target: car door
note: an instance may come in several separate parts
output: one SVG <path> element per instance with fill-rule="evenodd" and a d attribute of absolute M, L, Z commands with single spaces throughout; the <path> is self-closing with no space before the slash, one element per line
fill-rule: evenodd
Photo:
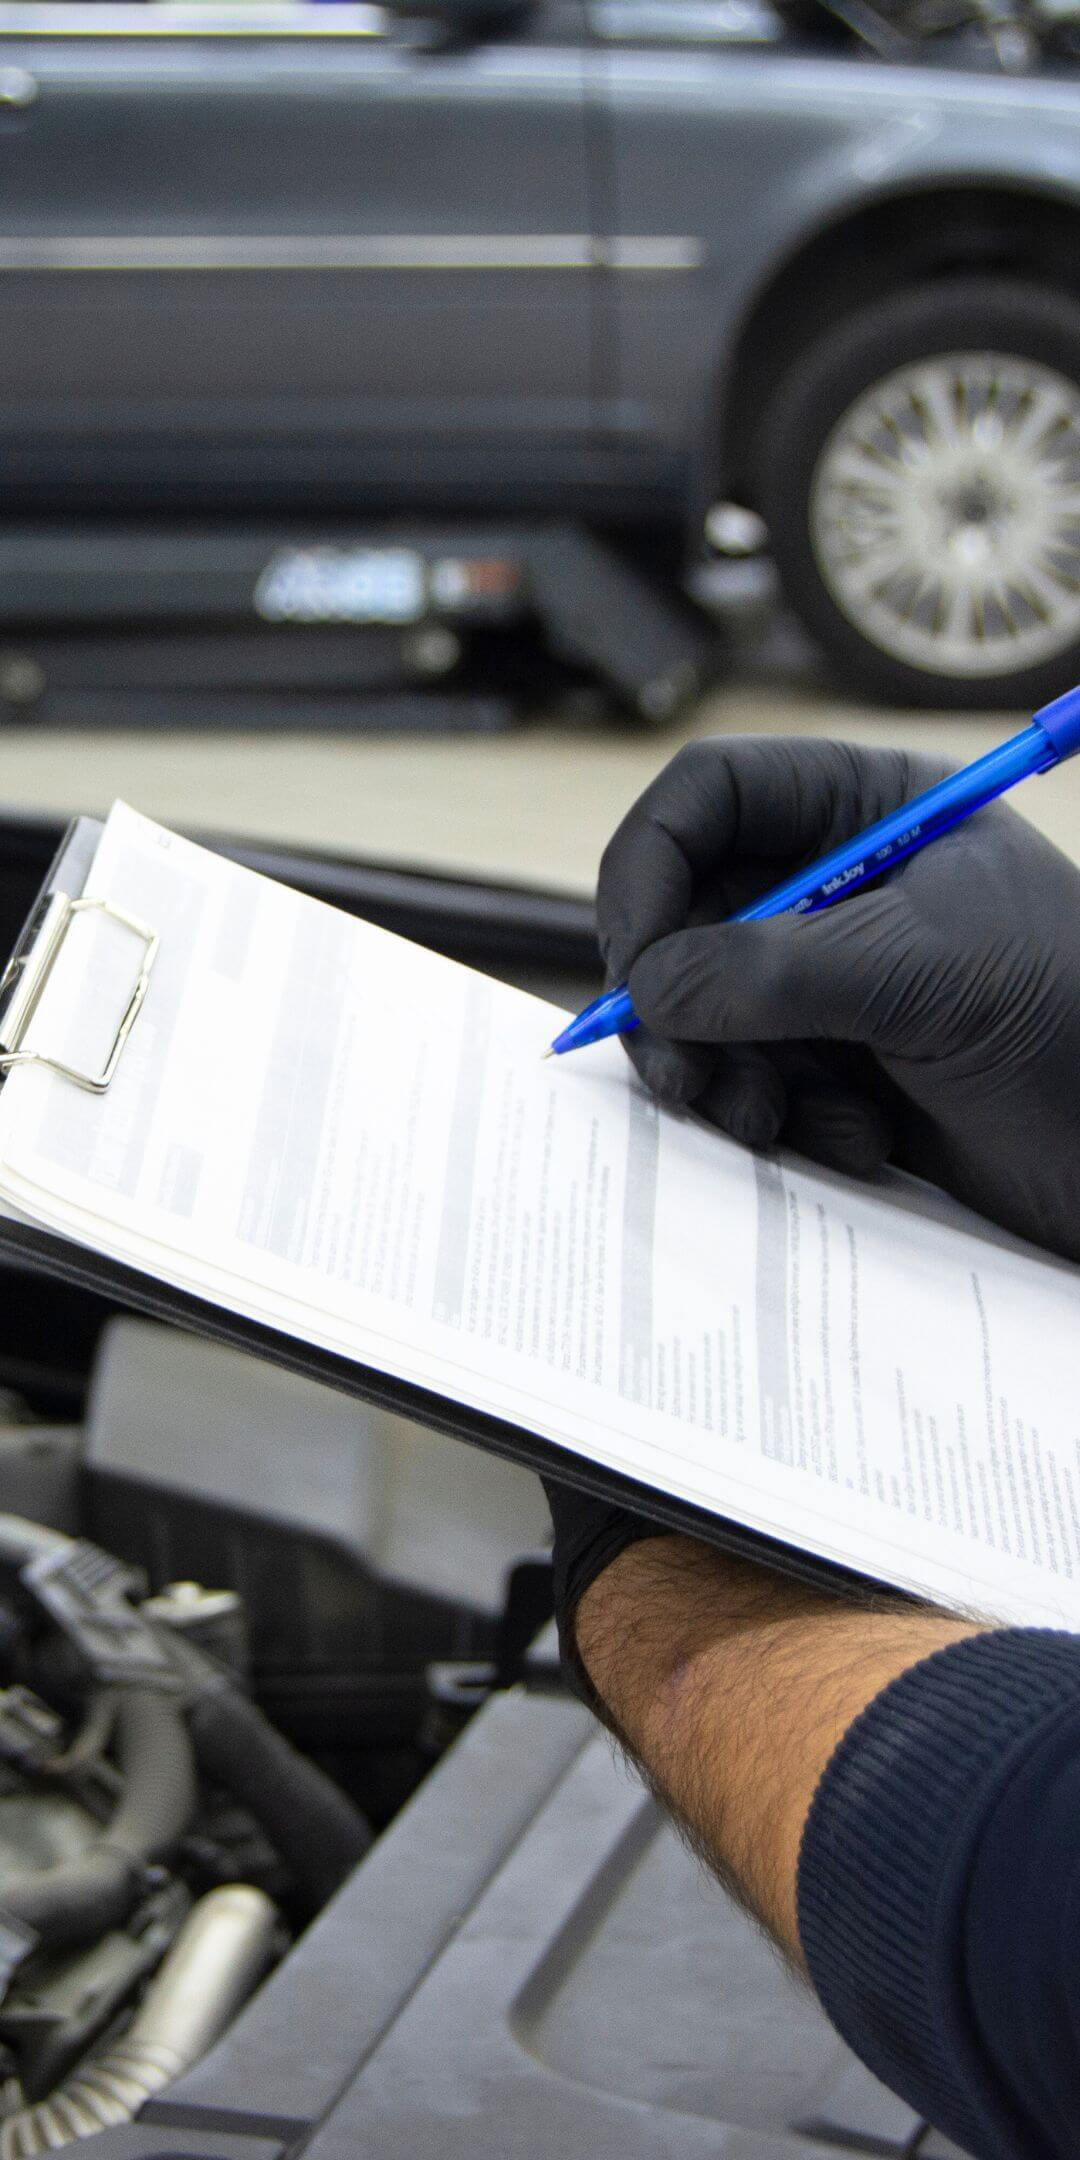
<path fill-rule="evenodd" d="M 637 458 L 681 467 L 685 492 L 704 511 L 697 494 L 709 430 L 718 411 L 722 367 L 740 315 L 770 263 L 761 205 L 769 203 L 804 140 L 811 152 L 828 128 L 814 110 L 812 79 L 788 83 L 771 109 L 766 89 L 791 53 L 781 20 L 766 0 L 590 0 L 594 61 L 605 113 L 613 230 L 620 234 L 648 231 L 657 261 L 666 255 L 667 277 L 616 275 L 604 287 L 608 343 L 617 356 L 601 421 L 611 445 L 632 445 Z"/>
<path fill-rule="evenodd" d="M 0 436 L 8 484 L 253 489 L 373 490 L 382 497 L 455 493 L 482 474 L 512 482 L 553 458 L 572 464 L 589 430 L 591 251 L 579 0 L 538 0 L 515 37 L 451 38 L 376 6 L 244 5 L 56 5 L 44 0 L 34 9 L 0 6 Z"/>

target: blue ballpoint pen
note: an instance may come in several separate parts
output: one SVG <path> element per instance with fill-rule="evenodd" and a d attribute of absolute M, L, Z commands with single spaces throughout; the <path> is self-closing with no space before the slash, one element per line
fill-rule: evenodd
<path fill-rule="evenodd" d="M 759 920 L 787 913 L 805 913 L 830 905 L 928 844 L 1023 779 L 1048 770 L 1080 749 L 1080 689 L 1079 685 L 1040 710 L 1026 728 L 1016 736 L 910 800 L 728 919 L 739 922 Z M 561 1055 L 616 1034 L 627 1034 L 641 1024 L 626 987 L 613 988 L 592 1002 L 556 1037 L 547 1055 Z"/>

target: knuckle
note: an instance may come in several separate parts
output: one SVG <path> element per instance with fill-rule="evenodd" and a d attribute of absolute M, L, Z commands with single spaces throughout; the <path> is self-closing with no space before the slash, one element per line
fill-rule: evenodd
<path fill-rule="evenodd" d="M 622 866 L 632 846 L 633 824 L 634 813 L 632 811 L 620 824 L 605 845 L 600 858 L 597 886 L 598 900 L 602 901 L 620 883 Z"/>
<path fill-rule="evenodd" d="M 665 769 L 649 802 L 650 811 L 655 821 L 670 829 L 686 824 L 693 830 L 704 816 L 709 817 L 717 803 L 733 786 L 729 742 L 718 738 L 699 738 L 682 746 Z"/>
<path fill-rule="evenodd" d="M 699 737 L 682 745 L 669 762 L 666 772 L 695 777 L 708 770 L 715 760 L 719 746 L 718 738 Z"/>

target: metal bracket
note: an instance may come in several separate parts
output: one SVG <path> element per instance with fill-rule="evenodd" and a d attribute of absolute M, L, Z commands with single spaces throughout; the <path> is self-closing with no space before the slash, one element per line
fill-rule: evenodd
<path fill-rule="evenodd" d="M 160 942 L 159 936 L 142 922 L 106 900 L 54 892 L 49 897 L 29 950 L 15 954 L 0 978 L 0 999 L 7 995 L 10 1000 L 0 1032 L 0 1076 L 20 1065 L 37 1064 L 48 1068 L 92 1093 L 104 1093 L 112 1080 L 125 1043 L 144 1000 Z M 82 1070 L 44 1052 L 21 1048 L 74 916 L 92 910 L 110 917 L 141 940 L 144 950 L 139 972 L 104 1065 L 96 1074 Z"/>

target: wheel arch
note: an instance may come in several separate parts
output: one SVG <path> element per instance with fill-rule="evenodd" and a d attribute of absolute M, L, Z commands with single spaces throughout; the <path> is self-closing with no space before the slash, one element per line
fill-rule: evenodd
<path fill-rule="evenodd" d="M 761 415 L 793 359 L 839 318 L 902 288 L 963 274 L 1009 273 L 1075 296 L 1080 213 L 1069 200 L 1003 184 L 952 182 L 898 193 L 840 217 L 788 256 L 745 313 L 726 359 L 714 423 L 717 464 L 715 491 L 753 503 L 756 436 Z"/>

